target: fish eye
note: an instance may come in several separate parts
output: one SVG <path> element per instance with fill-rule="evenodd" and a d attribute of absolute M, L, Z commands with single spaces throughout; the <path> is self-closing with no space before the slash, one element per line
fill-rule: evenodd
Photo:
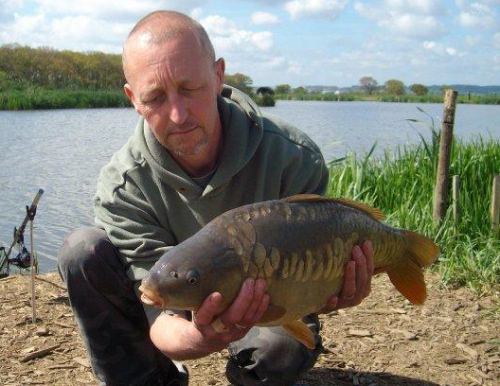
<path fill-rule="evenodd" d="M 178 273 L 174 270 L 173 270 L 169 273 L 170 275 L 170 276 L 174 278 L 178 278 Z"/>
<path fill-rule="evenodd" d="M 198 272 L 195 270 L 189 270 L 186 275 L 186 279 L 189 284 L 194 284 L 198 283 L 200 277 Z"/>

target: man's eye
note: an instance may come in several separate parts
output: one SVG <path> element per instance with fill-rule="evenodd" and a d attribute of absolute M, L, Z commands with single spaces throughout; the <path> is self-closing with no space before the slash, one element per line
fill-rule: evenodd
<path fill-rule="evenodd" d="M 149 104 L 153 104 L 159 102 L 163 99 L 163 97 L 162 95 L 158 95 L 144 101 L 144 104 L 148 105 Z"/>
<path fill-rule="evenodd" d="M 182 90 L 183 91 L 186 93 L 189 93 L 197 91 L 201 89 L 201 87 L 191 86 L 185 86 L 187 87 L 183 87 Z"/>

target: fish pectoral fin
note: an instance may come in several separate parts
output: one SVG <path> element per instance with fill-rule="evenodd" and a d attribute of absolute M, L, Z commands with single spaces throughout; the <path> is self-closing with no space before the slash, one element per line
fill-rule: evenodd
<path fill-rule="evenodd" d="M 313 350 L 315 347 L 315 340 L 313 332 L 309 328 L 304 322 L 298 320 L 296 321 L 289 322 L 281 326 L 286 330 L 286 331 L 301 343 L 305 345 L 308 349 Z"/>
<path fill-rule="evenodd" d="M 268 308 L 262 317 L 259 322 L 262 323 L 268 323 L 279 319 L 286 313 L 286 309 L 283 307 L 275 305 L 271 303 L 272 304 L 269 304 Z"/>

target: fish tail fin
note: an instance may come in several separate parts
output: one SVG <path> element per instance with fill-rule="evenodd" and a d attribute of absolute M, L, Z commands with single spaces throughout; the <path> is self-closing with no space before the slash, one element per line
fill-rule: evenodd
<path fill-rule="evenodd" d="M 439 254 L 439 248 L 431 239 L 414 232 L 406 231 L 406 237 L 408 246 L 400 261 L 386 270 L 389 277 L 394 286 L 413 304 L 423 304 L 426 298 L 426 287 L 423 275 L 422 268 L 429 266 L 436 260 Z"/>

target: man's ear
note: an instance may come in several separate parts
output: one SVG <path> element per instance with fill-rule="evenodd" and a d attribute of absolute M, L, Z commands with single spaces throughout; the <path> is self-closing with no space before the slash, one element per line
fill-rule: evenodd
<path fill-rule="evenodd" d="M 135 96 L 131 87 L 128 83 L 126 83 L 123 88 L 124 92 L 134 107 L 136 111 L 140 114 L 136 103 Z"/>
<path fill-rule="evenodd" d="M 221 94 L 224 84 L 225 64 L 224 58 L 220 58 L 216 61 L 215 65 L 215 69 L 217 78 L 219 94 Z"/>

